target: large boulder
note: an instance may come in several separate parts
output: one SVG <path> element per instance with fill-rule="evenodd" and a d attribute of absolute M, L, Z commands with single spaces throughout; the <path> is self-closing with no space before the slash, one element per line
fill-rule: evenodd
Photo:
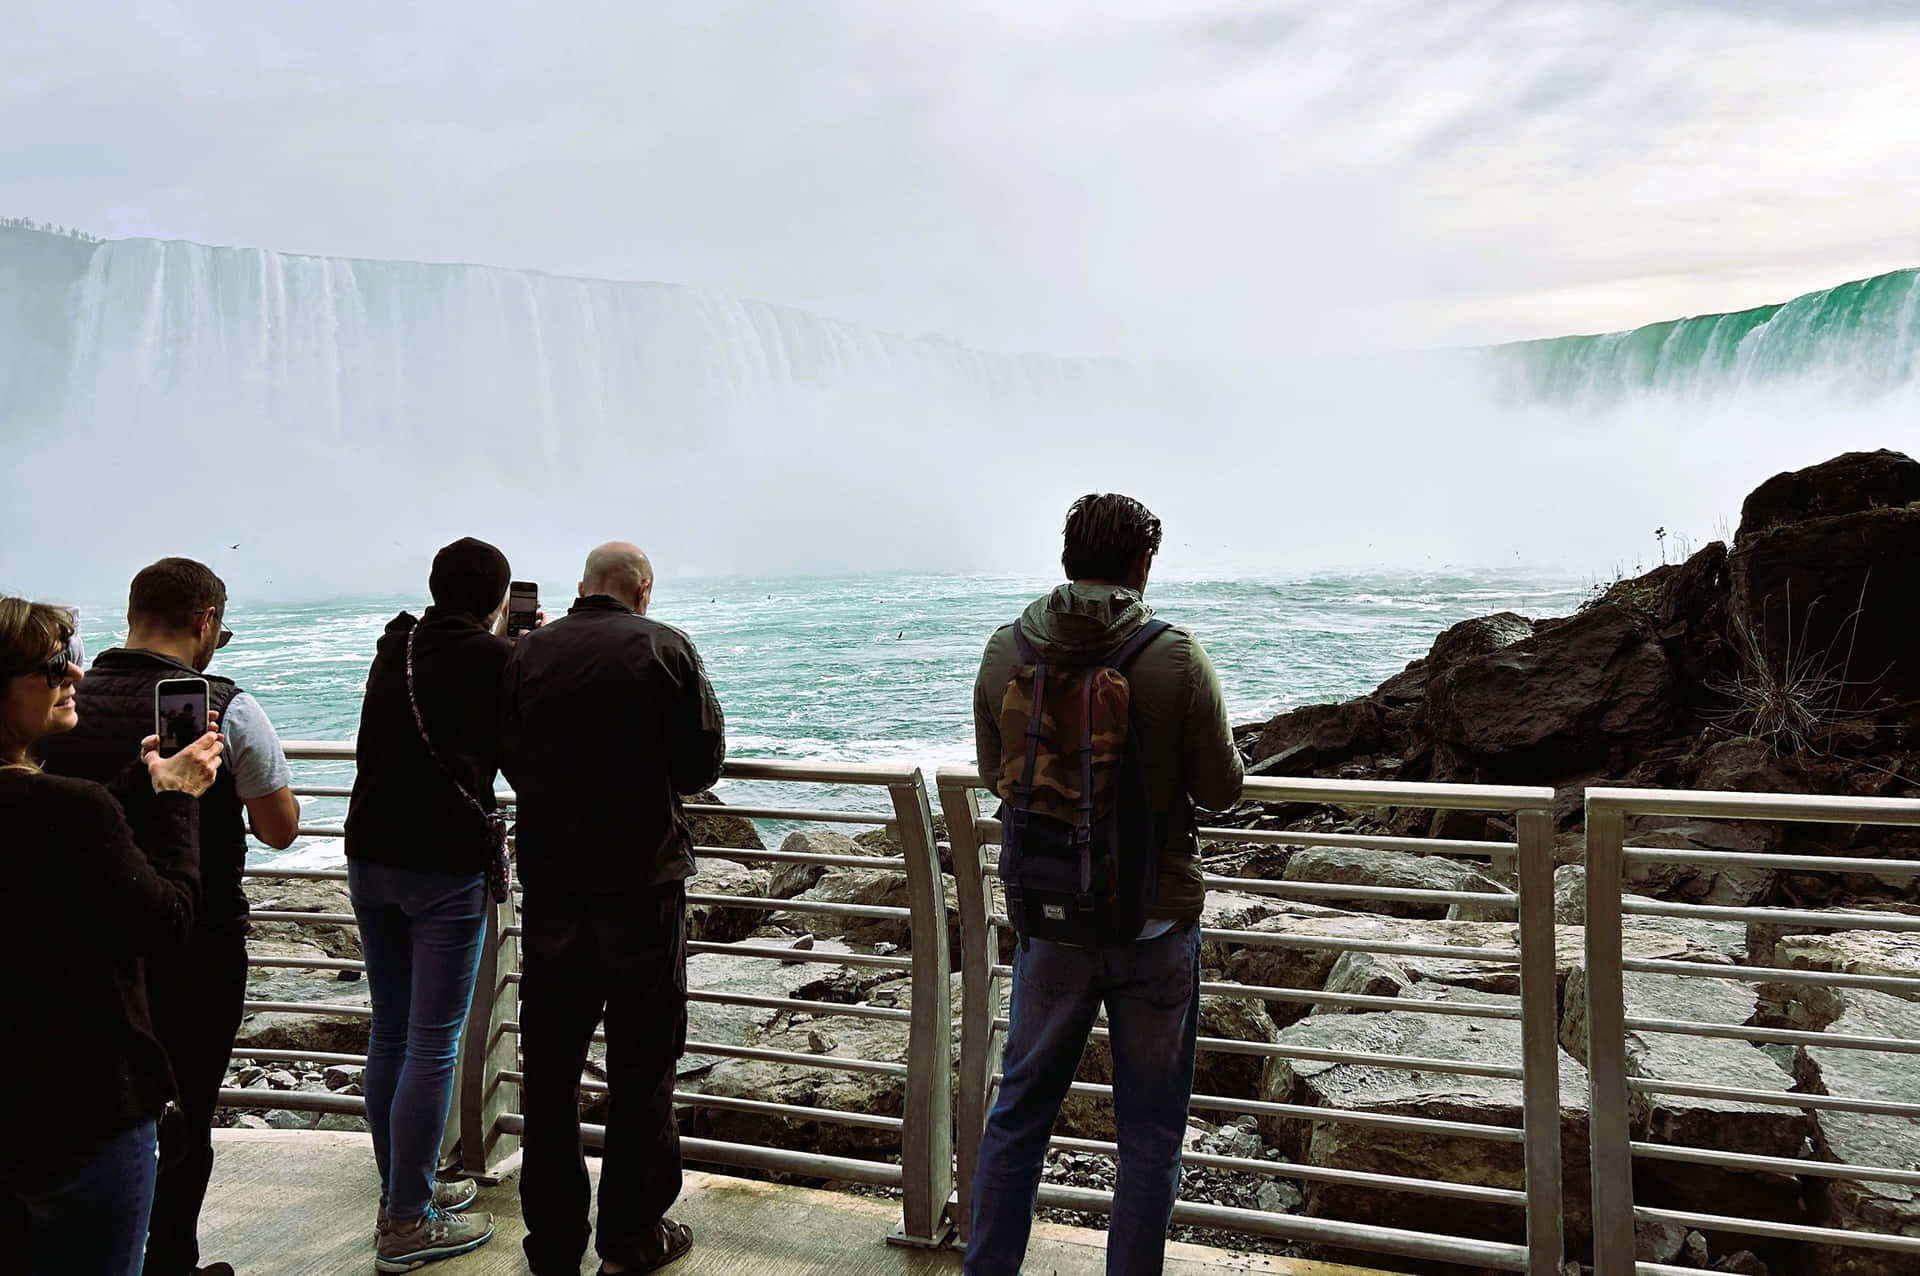
<path fill-rule="evenodd" d="M 1772 868 L 1725 864 L 1706 859 L 1690 862 L 1637 862 L 1625 866 L 1624 889 L 1634 894 L 1704 905 L 1743 907 L 1766 902 L 1773 890 L 1776 874 Z M 1754 821 L 1671 821 L 1650 829 L 1635 829 L 1631 835 L 1632 846 L 1655 849 L 1763 854 L 1779 850 L 1776 826 Z"/>
<path fill-rule="evenodd" d="M 891 851 L 860 841 L 841 833 L 824 829 L 801 829 L 790 833 L 781 844 L 780 852 L 882 858 L 890 854 L 898 855 L 897 847 Z M 770 875 L 769 893 L 773 898 L 790 899 L 812 888 L 829 870 L 831 866 L 814 863 L 772 862 L 769 866 Z"/>
<path fill-rule="evenodd" d="M 1251 757 L 1257 774 L 1302 775 L 1378 749 L 1384 740 L 1382 709 L 1370 699 L 1357 699 L 1341 703 L 1309 705 L 1275 717 L 1266 726 L 1252 748 Z"/>
<path fill-rule="evenodd" d="M 1521 1081 L 1344 1063 L 1275 1059 L 1267 1069 L 1264 1098 L 1273 1102 L 1511 1127 L 1523 1125 L 1524 1103 Z M 1286 1155 L 1312 1165 L 1513 1189 L 1525 1186 L 1521 1146 L 1442 1134 L 1408 1132 L 1336 1121 L 1305 1121 L 1262 1117 L 1262 1134 Z M 1398 1054 L 1479 1064 L 1516 1064 L 1522 1056 L 1519 1022 L 1417 1013 L 1412 1003 L 1407 1011 L 1314 1016 L 1281 1031 L 1280 1043 L 1319 1051 Z M 1328 1184 L 1307 1184 L 1308 1214 L 1439 1233 L 1519 1240 L 1525 1230 L 1521 1211 L 1429 1197 Z M 1579 1062 L 1561 1055 L 1558 1074 L 1565 1199 L 1572 1232 L 1577 1236 L 1587 1230 L 1586 1074 Z M 1447 988 L 1423 988 L 1418 995 L 1427 1000 L 1515 1006 L 1517 999 Z"/>
<path fill-rule="evenodd" d="M 1803 1091 L 1920 1104 L 1920 1069 L 1915 1068 L 1912 1055 L 1808 1045 L 1800 1049 L 1798 1070 Z M 1920 1119 L 1821 1110 L 1814 1112 L 1815 1152 L 1821 1159 L 1859 1165 L 1907 1169 L 1920 1164 Z M 1909 1184 L 1827 1179 L 1817 1221 L 1828 1227 L 1920 1236 L 1920 1190 Z M 1920 1004 L 1869 991 L 1834 989 L 1844 1008 L 1828 1030 L 1837 1034 L 1856 1034 L 1920 1042 Z M 1821 1276 L 1902 1276 L 1915 1270 L 1912 1256 L 1823 1247 L 1813 1250 L 1813 1270 Z"/>
<path fill-rule="evenodd" d="M 243 879 L 243 887 L 253 911 L 351 916 L 354 910 L 345 881 L 260 877 Z M 353 923 L 256 921 L 251 923 L 250 938 L 290 945 L 313 945 L 332 957 L 358 960 L 361 956 L 357 930 Z"/>
<path fill-rule="evenodd" d="M 688 935 L 690 939 L 721 943 L 731 943 L 748 937 L 763 924 L 767 910 L 757 907 L 736 907 L 698 902 L 688 902 Z M 700 861 L 696 875 L 686 883 L 689 895 L 767 897 L 771 874 L 767 869 L 750 867 L 704 856 Z"/>
<path fill-rule="evenodd" d="M 1284 873 L 1283 881 L 1402 890 L 1497 893 L 1504 889 L 1476 864 L 1445 856 L 1343 846 L 1306 847 L 1291 858 Z M 1358 898 L 1338 901 L 1358 911 L 1394 916 L 1440 918 L 1448 914 L 1448 903 Z"/>
<path fill-rule="evenodd" d="M 1530 783 L 1548 782 L 1587 766 L 1607 764 L 1616 751 L 1657 739 L 1674 723 L 1679 682 L 1647 615 L 1626 606 L 1604 603 L 1567 620 L 1542 624 L 1532 638 L 1465 661 L 1430 683 L 1425 710 L 1437 745 L 1436 775 Z"/>
<path fill-rule="evenodd" d="M 692 815 L 689 821 L 694 842 L 697 847 L 713 847 L 735 849 L 764 849 L 764 844 L 753 821 L 744 817 L 712 814 Z M 722 805 L 721 799 L 709 790 L 686 799 L 689 803 Z"/>
<path fill-rule="evenodd" d="M 1774 477 L 1749 496 L 1731 558 L 1731 615 L 1737 644 L 1746 656 L 1745 682 L 1799 698 L 1817 715 L 1829 717 L 1850 711 L 1882 695 L 1898 702 L 1920 698 L 1920 663 L 1907 658 L 1920 620 L 1920 464 L 1900 453 L 1851 453 L 1808 469 Z"/>

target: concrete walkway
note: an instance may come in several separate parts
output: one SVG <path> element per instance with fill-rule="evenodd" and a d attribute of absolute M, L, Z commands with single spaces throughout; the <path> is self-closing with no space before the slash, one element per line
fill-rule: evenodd
<path fill-rule="evenodd" d="M 203 1261 L 229 1261 L 241 1276 L 328 1276 L 373 1272 L 372 1243 L 379 1188 L 367 1135 L 345 1133 L 215 1130 L 216 1167 L 202 1223 Z M 696 1237 L 694 1251 L 666 1271 L 672 1276 L 896 1276 L 909 1273 L 959 1273 L 959 1255 L 889 1247 L 883 1239 L 898 1218 L 898 1207 L 887 1201 L 691 1172 L 673 1216 L 691 1225 Z M 424 1269 L 447 1276 L 526 1276 L 516 1184 L 483 1190 L 477 1207 L 496 1215 L 497 1236 L 479 1251 Z M 1382 1276 L 1376 1272 L 1330 1264 L 1242 1255 L 1190 1245 L 1171 1246 L 1166 1276 L 1223 1276 L 1240 1272 L 1271 1276 Z M 1047 1225 L 1037 1227 L 1026 1276 L 1096 1276 L 1104 1271 L 1104 1233 Z"/>

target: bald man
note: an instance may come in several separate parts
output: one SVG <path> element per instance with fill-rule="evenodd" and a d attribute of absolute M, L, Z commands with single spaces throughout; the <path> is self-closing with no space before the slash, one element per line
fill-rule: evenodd
<path fill-rule="evenodd" d="M 603 1274 L 655 1271 L 680 1257 L 693 1243 L 690 1230 L 665 1216 L 681 1187 L 681 1163 L 671 1095 L 686 1034 L 684 882 L 695 873 L 691 836 L 680 796 L 707 789 L 719 778 L 725 751 L 723 716 L 694 645 L 683 632 L 647 616 L 655 576 L 645 553 L 628 542 L 610 542 L 589 554 L 574 604 L 565 617 L 521 638 L 507 666 L 503 695 L 502 768 L 518 794 L 518 861 L 523 884 L 521 1009 L 525 1124 L 521 1186 L 528 1262 L 534 1272 L 577 1275 L 589 1236 L 589 1182 L 579 1143 L 577 1090 L 593 1032 L 605 1013 L 610 1111 L 595 1240 Z"/>

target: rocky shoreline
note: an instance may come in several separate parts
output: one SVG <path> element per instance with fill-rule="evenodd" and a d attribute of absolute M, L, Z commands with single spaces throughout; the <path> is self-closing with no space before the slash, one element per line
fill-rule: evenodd
<path fill-rule="evenodd" d="M 1255 775 L 1552 785 L 1564 1180 L 1572 1254 L 1587 1245 L 1583 790 L 1591 785 L 1920 796 L 1920 662 L 1904 660 L 1920 611 L 1920 463 L 1886 452 L 1847 456 L 1763 483 L 1746 501 L 1735 539 L 1601 591 L 1574 616 L 1536 622 L 1510 613 L 1467 621 L 1438 636 L 1430 652 L 1362 698 L 1294 710 L 1235 731 Z M 1502 1065 L 1519 1061 L 1518 1023 L 1416 1013 L 1420 1003 L 1518 1004 L 1512 964 L 1207 942 L 1205 979 L 1403 999 L 1409 1010 L 1353 1012 L 1261 998 L 1203 997 L 1202 1036 Z M 1519 1126 L 1518 1081 L 1202 1052 L 1195 1089 L 1201 1095 Z M 1198 1154 L 1521 1187 L 1519 1146 L 1323 1122 L 1244 1118 L 1197 1109 L 1188 1144 Z M 1794 1159 L 1920 1165 L 1920 1123 L 1904 1118 L 1663 1095 L 1639 1099 L 1634 1138 Z M 1920 1188 L 1785 1174 L 1756 1175 L 1642 1160 L 1635 1184 L 1641 1204 L 1920 1235 Z M 1629 1066 L 1638 1075 L 1790 1093 L 1869 1095 L 1920 1104 L 1920 1071 L 1854 1050 L 1634 1035 Z M 1890 931 L 1836 933 L 1680 918 L 1628 918 L 1628 955 L 1711 965 L 1920 975 L 1920 939 Z M 1920 1038 L 1920 1005 L 1881 993 L 1630 973 L 1628 1008 L 1717 1023 Z M 1518 946 L 1511 911 L 1495 902 L 1434 907 L 1331 898 L 1332 907 L 1215 890 L 1202 923 L 1211 929 L 1400 941 L 1509 953 Z M 1188 1169 L 1188 1199 L 1517 1241 L 1518 1211 L 1211 1167 Z M 1251 844 L 1225 837 L 1202 846 L 1209 873 L 1238 878 L 1488 893 L 1514 889 L 1510 864 L 1389 851 Z M 1633 878 L 1628 891 L 1654 899 L 1726 905 L 1840 906 L 1920 917 L 1914 882 L 1906 877 L 1670 867 Z M 694 1004 L 691 1039 L 889 1061 L 906 1059 L 907 1025 L 887 1018 Z M 905 1095 L 897 1078 L 691 1053 L 682 1063 L 681 1089 L 898 1117 Z M 706 954 L 691 959 L 692 986 L 858 1007 L 908 1009 L 912 991 L 905 973 Z M 1915 858 L 1920 831 L 1677 820 L 1638 821 L 1636 845 L 1847 856 Z M 1642 1258 L 1722 1271 L 1820 1276 L 1895 1276 L 1901 1257 L 1643 1227 Z M 905 923 L 700 905 L 690 919 L 695 938 L 823 951 L 903 952 L 912 944 Z M 1511 841 L 1508 823 L 1472 813 L 1248 803 L 1220 817 L 1221 827 Z M 905 875 L 893 870 L 705 861 L 695 892 L 860 904 L 905 904 Z M 878 1158 L 898 1150 L 889 1132 L 696 1107 L 681 1116 L 686 1134 Z M 366 1020 L 263 1011 L 243 1025 L 236 1050 L 363 1053 Z M 256 954 L 357 957 L 351 928 L 258 924 Z M 249 996 L 274 1001 L 363 1001 L 334 971 L 255 971 Z M 347 913 L 345 884 L 261 879 L 251 884 L 258 909 Z M 237 1060 L 234 1085 L 345 1091 L 354 1084 L 344 1071 Z M 897 854 L 883 833 L 794 832 L 783 848 L 862 857 Z M 1049 1158 L 1047 1182 L 1110 1188 L 1110 1159 L 1072 1150 Z M 1057 1132 L 1087 1140 L 1113 1137 L 1108 1106 L 1071 1096 Z M 750 820 L 705 819 L 702 845 L 760 848 Z M 1097 1041 L 1082 1060 L 1082 1081 L 1110 1082 L 1110 1058 Z M 355 1119 L 281 1113 L 235 1120 L 321 1124 Z M 1239 1248 L 1292 1253 L 1292 1246 L 1236 1236 Z"/>

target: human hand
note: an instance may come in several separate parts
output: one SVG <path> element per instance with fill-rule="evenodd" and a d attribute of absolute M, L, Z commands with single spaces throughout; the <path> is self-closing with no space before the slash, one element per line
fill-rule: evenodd
<path fill-rule="evenodd" d="M 209 730 L 197 741 L 170 757 L 162 758 L 159 753 L 160 737 L 151 734 L 141 742 L 141 756 L 148 770 L 155 792 L 179 791 L 193 797 L 201 796 L 213 783 L 224 755 L 224 737 L 217 729 L 218 713 L 209 712 Z"/>

